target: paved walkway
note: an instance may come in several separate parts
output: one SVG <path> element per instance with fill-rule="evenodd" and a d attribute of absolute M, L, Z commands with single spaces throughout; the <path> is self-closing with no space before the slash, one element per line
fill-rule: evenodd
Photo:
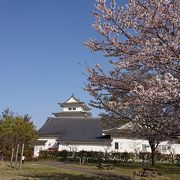
<path fill-rule="evenodd" d="M 109 179 L 107 178 L 111 178 L 119 180 L 132 180 L 132 178 L 127 176 L 125 176 L 115 173 L 111 172 L 111 170 L 99 170 L 95 168 L 94 168 L 91 166 L 86 165 L 78 166 L 73 164 L 61 162 L 55 161 L 43 161 L 39 162 L 36 162 L 36 164 L 41 164 L 42 166 L 42 164 L 54 167 L 58 167 L 63 169 L 68 170 L 76 171 L 82 173 L 82 172 L 93 176 L 98 176 L 103 177 Z"/>

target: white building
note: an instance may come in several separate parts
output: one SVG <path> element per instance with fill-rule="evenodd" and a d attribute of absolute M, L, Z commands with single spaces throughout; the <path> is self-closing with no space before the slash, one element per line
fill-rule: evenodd
<path fill-rule="evenodd" d="M 124 131 L 120 131 L 124 129 L 126 125 L 125 125 L 120 128 L 113 129 L 109 130 L 104 130 L 105 135 L 106 134 L 109 134 L 112 140 L 111 145 L 111 149 L 110 147 L 109 151 L 118 152 L 127 152 L 132 153 L 147 152 L 151 152 L 150 146 L 148 141 L 144 139 L 140 139 L 135 137 L 128 138 L 124 133 L 121 133 Z M 162 153 L 163 154 L 180 154 L 180 147 L 179 140 L 174 140 L 173 142 L 171 141 L 165 141 L 159 144 L 158 149 L 157 147 L 158 152 Z"/>
<path fill-rule="evenodd" d="M 62 108 L 62 112 L 53 113 L 54 117 L 48 117 L 48 118 L 44 125 L 40 128 L 39 133 L 40 137 L 37 144 L 34 148 L 34 157 L 38 156 L 41 150 L 46 150 L 54 148 L 60 151 L 62 150 L 75 151 L 105 151 L 106 149 L 111 147 L 111 139 L 106 136 L 102 136 L 102 129 L 100 119 L 91 117 L 90 109 L 85 104 L 85 103 L 80 101 L 72 95 L 66 102 L 62 103 L 58 103 Z"/>
<path fill-rule="evenodd" d="M 38 157 L 41 150 L 55 149 L 61 151 L 61 150 L 76 151 L 83 151 L 120 152 L 150 152 L 150 149 L 148 141 L 143 139 L 129 138 L 118 132 L 122 130 L 126 125 L 120 128 L 102 131 L 101 121 L 100 118 L 95 118 L 91 117 L 90 108 L 84 104 L 86 103 L 80 101 L 72 95 L 67 101 L 62 103 L 58 103 L 62 108 L 62 112 L 52 113 L 55 117 L 48 117 L 48 118 L 44 125 L 40 128 L 39 133 L 40 137 L 37 144 L 34 148 L 34 157 Z M 180 154 L 180 144 L 166 141 L 161 143 L 158 148 L 159 152 L 163 153 L 167 153 Z"/>

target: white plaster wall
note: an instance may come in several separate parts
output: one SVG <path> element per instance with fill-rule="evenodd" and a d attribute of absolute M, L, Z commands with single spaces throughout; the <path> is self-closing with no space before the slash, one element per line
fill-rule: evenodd
<path fill-rule="evenodd" d="M 131 139 L 115 138 L 113 138 L 113 140 L 111 144 L 111 151 L 114 152 L 133 152 L 133 153 L 142 151 L 142 144 L 144 144 L 148 146 L 149 144 L 147 140 Z M 115 149 L 115 143 L 116 141 L 119 145 L 119 149 Z M 148 149 L 146 150 L 150 152 L 150 148 L 146 148 Z"/>
<path fill-rule="evenodd" d="M 34 150 L 33 157 L 38 157 L 39 156 L 39 152 L 42 150 L 44 150 L 44 147 L 42 146 L 34 146 Z"/>
<path fill-rule="evenodd" d="M 168 154 L 172 153 L 175 154 L 180 154 L 180 144 L 171 143 L 167 141 L 163 141 L 165 142 L 160 143 L 160 146 L 165 145 L 165 146 L 170 148 L 167 149 L 167 152 L 162 152 L 162 148 L 161 150 L 161 153 Z"/>
<path fill-rule="evenodd" d="M 81 111 L 79 112 L 85 111 L 81 108 L 83 107 L 69 106 L 67 107 L 63 107 L 63 111 Z M 74 107 L 76 108 L 76 110 L 72 110 L 74 109 L 70 110 L 67 108 L 73 108 Z"/>
<path fill-rule="evenodd" d="M 106 152 L 104 151 L 111 152 L 130 152 L 134 153 L 137 152 L 143 152 L 142 145 L 145 145 L 146 147 L 146 152 L 151 152 L 148 141 L 147 140 L 133 139 L 117 138 L 113 138 L 113 140 L 111 144 L 111 146 L 95 145 L 82 144 L 78 145 L 65 145 L 59 144 L 58 151 L 66 150 L 69 151 L 83 151 L 81 150 L 88 151 L 93 151 Z M 162 153 L 166 154 L 170 154 L 172 151 L 174 155 L 175 154 L 180 154 L 180 144 L 171 144 L 166 141 L 160 144 L 160 148 L 159 149 L 161 152 Z M 56 143 L 56 139 L 49 139 L 42 138 L 38 140 L 47 140 L 47 141 L 44 146 L 35 146 L 34 149 L 34 157 L 40 156 L 39 155 L 40 150 L 46 150 L 49 148 L 53 147 Z M 162 152 L 162 148 L 163 144 L 164 145 L 171 148 L 166 151 L 167 152 Z M 115 149 L 115 142 L 118 142 L 119 146 L 119 149 Z"/>
<path fill-rule="evenodd" d="M 113 138 L 113 140 L 111 144 L 111 148 L 110 151 L 115 152 L 141 152 L 143 151 L 142 146 L 145 145 L 146 147 L 146 152 L 151 152 L 150 145 L 149 147 L 149 142 L 147 140 L 133 139 Z M 165 154 L 170 154 L 172 151 L 175 154 L 180 154 L 180 144 L 172 144 L 167 141 L 165 141 L 161 143 L 160 142 L 158 150 L 162 153 Z M 166 152 L 163 152 L 162 150 L 162 146 L 166 146 L 167 148 Z M 115 149 L 115 143 L 116 141 L 119 145 L 119 149 Z"/>
<path fill-rule="evenodd" d="M 55 138 L 49 139 L 51 138 L 41 138 L 37 140 L 46 140 L 47 141 L 44 146 L 40 145 L 34 146 L 34 157 L 35 157 L 39 156 L 39 152 L 42 150 L 46 150 L 54 146 L 55 144 L 56 146 L 56 139 Z"/>
<path fill-rule="evenodd" d="M 180 154 L 180 144 L 172 144 L 172 146 L 175 150 L 175 154 Z"/>
<path fill-rule="evenodd" d="M 61 145 L 60 143 L 59 148 L 58 150 L 60 151 L 64 150 L 71 151 L 77 151 L 75 152 L 84 151 L 82 150 L 87 151 L 94 151 L 103 152 L 108 151 L 109 153 L 110 147 L 111 146 L 96 145 L 86 145 L 88 144 L 84 145 L 80 144 L 81 145 Z"/>

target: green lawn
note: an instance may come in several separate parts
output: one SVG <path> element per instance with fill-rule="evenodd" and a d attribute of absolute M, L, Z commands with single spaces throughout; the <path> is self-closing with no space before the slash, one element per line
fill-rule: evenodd
<path fill-rule="evenodd" d="M 111 180 L 116 179 L 121 176 L 122 180 L 125 179 L 129 178 L 126 176 L 132 177 L 133 170 L 134 171 L 138 171 L 142 168 L 139 164 L 125 163 L 116 164 L 113 170 L 98 170 L 96 166 L 94 164 L 83 166 L 78 165 L 73 163 L 58 167 L 59 166 L 49 164 L 45 162 L 27 162 L 24 166 L 23 164 L 22 170 L 17 170 L 8 166 L 9 163 L 6 163 L 4 166 L 0 165 L 0 180 L 56 180 L 60 179 L 71 180 L 71 179 L 80 180 L 88 179 L 90 180 L 113 179 Z M 157 167 L 162 175 L 155 178 L 150 178 L 153 179 L 160 179 L 179 180 L 180 178 L 180 167 L 176 166 L 164 165 L 159 165 Z M 137 177 L 137 179 L 141 179 L 141 177 Z"/>
<path fill-rule="evenodd" d="M 27 163 L 22 167 L 21 171 L 14 168 L 7 166 L 7 164 L 3 166 L 1 164 L 0 169 L 0 180 L 50 180 L 69 179 L 73 179 L 77 180 L 84 179 L 91 179 L 94 177 L 90 177 L 88 174 L 84 173 L 81 173 L 76 171 L 68 170 L 56 167 L 51 167 L 46 165 L 42 165 L 30 163 L 31 164 Z"/>
<path fill-rule="evenodd" d="M 159 179 L 167 179 L 176 180 L 180 180 L 180 166 L 163 164 L 160 165 L 156 165 L 155 168 L 159 170 L 158 171 L 163 175 L 156 177 Z M 121 163 L 116 165 L 117 169 L 117 170 L 121 171 L 122 174 L 125 175 L 131 174 L 131 176 L 133 171 L 137 171 L 142 170 L 141 165 L 141 164 L 125 163 Z"/>

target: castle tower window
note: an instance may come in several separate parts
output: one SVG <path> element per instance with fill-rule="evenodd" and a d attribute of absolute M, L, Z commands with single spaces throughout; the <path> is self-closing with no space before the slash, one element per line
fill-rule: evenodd
<path fill-rule="evenodd" d="M 73 110 L 76 110 L 75 106 L 74 108 L 73 106 Z"/>
<path fill-rule="evenodd" d="M 72 108 L 68 108 L 68 110 L 72 110 Z"/>

